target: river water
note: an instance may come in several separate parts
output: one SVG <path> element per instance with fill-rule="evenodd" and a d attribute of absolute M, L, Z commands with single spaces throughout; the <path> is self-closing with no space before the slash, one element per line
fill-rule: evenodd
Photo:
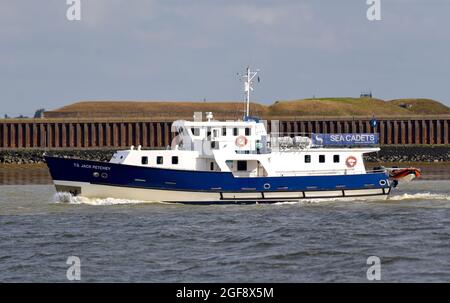
<path fill-rule="evenodd" d="M 395 190 L 388 201 L 314 201 L 265 205 L 192 206 L 109 199 L 88 199 L 57 196 L 51 184 L 0 185 L 0 282 L 67 282 L 67 258 L 74 255 L 80 259 L 81 282 L 346 282 L 367 282 L 367 258 L 374 255 L 380 259 L 381 282 L 450 282 L 450 180 L 422 180 L 406 184 Z"/>

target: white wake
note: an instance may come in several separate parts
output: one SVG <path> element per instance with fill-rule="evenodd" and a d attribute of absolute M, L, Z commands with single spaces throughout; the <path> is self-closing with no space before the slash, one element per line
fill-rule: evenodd
<path fill-rule="evenodd" d="M 378 199 L 375 197 L 370 196 L 368 197 L 357 197 L 359 196 L 351 197 L 327 198 L 313 198 L 303 199 L 298 201 L 284 202 L 278 202 L 274 205 L 297 205 L 320 204 L 334 203 L 345 202 L 380 202 L 389 203 L 389 201 L 429 201 L 450 201 L 450 195 L 442 193 L 434 193 L 426 192 L 424 193 L 420 193 L 410 194 L 406 193 L 400 194 L 393 194 L 388 196 L 387 199 Z"/>
<path fill-rule="evenodd" d="M 83 204 L 97 206 L 122 205 L 131 204 L 156 203 L 155 202 L 135 200 L 128 199 L 106 198 L 88 198 L 80 196 L 73 196 L 72 194 L 64 192 L 59 192 L 54 195 L 53 200 L 54 203 L 79 204 Z"/>
<path fill-rule="evenodd" d="M 450 195 L 441 193 L 432 193 L 426 192 L 424 193 L 420 193 L 410 194 L 406 193 L 398 195 L 392 195 L 388 197 L 388 200 L 400 201 L 405 200 L 445 200 L 450 201 Z"/>
<path fill-rule="evenodd" d="M 393 201 L 422 200 L 427 201 L 431 200 L 450 201 L 450 195 L 441 193 L 432 193 L 427 192 L 421 193 L 410 194 L 406 193 L 388 196 L 388 200 L 381 200 L 373 199 L 373 197 L 356 197 L 334 198 L 311 198 L 303 200 L 275 203 L 275 205 L 311 204 L 337 202 L 341 201 L 352 202 L 364 202 L 368 201 L 379 202 L 381 201 L 386 202 Z M 78 205 L 84 204 L 89 205 L 98 206 L 121 205 L 133 204 L 156 203 L 161 203 L 159 202 L 144 201 L 127 199 L 107 198 L 88 198 L 80 196 L 73 196 L 71 193 L 56 193 L 53 198 L 53 203 L 64 203 Z"/>

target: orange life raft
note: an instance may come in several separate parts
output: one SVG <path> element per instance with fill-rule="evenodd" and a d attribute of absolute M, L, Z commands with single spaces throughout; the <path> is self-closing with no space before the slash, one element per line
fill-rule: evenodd
<path fill-rule="evenodd" d="M 421 173 L 420 169 L 416 168 L 401 168 L 397 169 L 393 169 L 390 173 L 390 177 L 395 180 L 400 181 L 411 181 L 416 178 L 420 177 Z"/>

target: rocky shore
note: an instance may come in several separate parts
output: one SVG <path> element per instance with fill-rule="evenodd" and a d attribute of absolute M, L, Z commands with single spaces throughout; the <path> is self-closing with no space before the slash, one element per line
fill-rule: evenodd
<path fill-rule="evenodd" d="M 381 150 L 377 153 L 367 154 L 365 157 L 365 161 L 370 162 L 420 162 L 424 163 L 429 162 L 450 162 L 450 146 L 410 146 L 404 145 L 402 146 L 391 146 L 381 147 Z"/>
<path fill-rule="evenodd" d="M 365 161 L 370 162 L 428 162 L 432 163 L 441 162 L 450 162 L 450 146 L 387 146 L 381 148 L 381 152 L 369 154 L 365 156 Z M 44 163 L 43 150 L 4 150 L 0 152 L 0 164 L 35 164 Z M 108 161 L 116 150 L 62 150 L 58 151 L 48 151 L 47 154 L 50 155 L 71 158 L 78 158 L 87 160 L 104 161 Z"/>
<path fill-rule="evenodd" d="M 44 163 L 44 151 L 40 150 L 16 150 L 14 151 L 0 151 L 0 164 L 37 164 Z M 116 150 L 63 150 L 59 151 L 47 151 L 46 154 L 51 156 L 55 156 L 69 158 L 78 158 L 86 160 L 98 161 L 102 161 L 106 162 L 109 161 L 115 151 Z"/>

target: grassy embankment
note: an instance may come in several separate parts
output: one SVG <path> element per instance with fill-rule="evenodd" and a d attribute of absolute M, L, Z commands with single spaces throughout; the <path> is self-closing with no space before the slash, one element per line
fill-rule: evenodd
<path fill-rule="evenodd" d="M 314 117 L 343 117 L 366 116 L 390 117 L 395 116 L 401 117 L 437 115 L 450 115 L 450 108 L 437 101 L 429 99 L 398 99 L 389 101 L 373 98 L 315 98 L 284 101 L 277 101 L 270 105 L 252 103 L 250 108 L 252 113 L 264 118 Z M 162 116 L 175 117 L 192 117 L 193 112 L 202 112 L 213 111 L 216 117 L 222 117 L 242 114 L 244 107 L 242 102 L 129 102 L 125 101 L 115 102 L 104 101 L 102 102 L 86 101 L 72 104 L 50 112 L 47 115 L 58 114 L 69 116 L 74 114 L 78 117 L 124 117 L 149 116 L 158 117 Z"/>

